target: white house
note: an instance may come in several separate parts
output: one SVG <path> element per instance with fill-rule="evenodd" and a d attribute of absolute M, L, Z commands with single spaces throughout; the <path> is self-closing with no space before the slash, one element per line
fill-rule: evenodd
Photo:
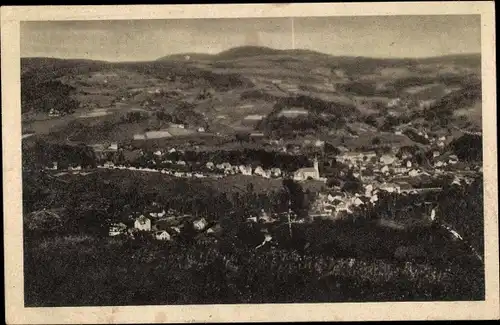
<path fill-rule="evenodd" d="M 125 233 L 127 228 L 125 224 L 121 223 L 117 223 L 119 224 L 112 224 L 109 229 L 109 236 L 116 236 Z"/>
<path fill-rule="evenodd" d="M 441 161 L 439 161 L 435 163 L 434 166 L 435 167 L 442 167 L 443 166 L 443 162 Z"/>
<path fill-rule="evenodd" d="M 240 165 L 238 168 L 241 173 L 241 174 L 246 175 L 252 175 L 252 168 L 253 167 L 249 166 Z"/>
<path fill-rule="evenodd" d="M 273 177 L 280 177 L 282 173 L 280 168 L 272 168 L 271 171 Z"/>
<path fill-rule="evenodd" d="M 200 231 L 204 230 L 207 226 L 208 225 L 207 221 L 203 218 L 199 219 L 198 219 L 193 222 L 193 226 L 195 230 Z"/>
<path fill-rule="evenodd" d="M 394 169 L 394 173 L 398 174 L 402 174 L 407 172 L 408 170 L 408 168 L 404 167 L 397 167 L 395 168 Z"/>
<path fill-rule="evenodd" d="M 269 170 L 264 170 L 264 172 L 261 176 L 268 179 L 271 178 L 271 171 Z"/>
<path fill-rule="evenodd" d="M 150 231 L 151 229 L 151 220 L 143 215 L 142 215 L 136 219 L 134 223 L 134 228 L 139 229 L 137 230 Z"/>
<path fill-rule="evenodd" d="M 314 144 L 316 147 L 323 147 L 325 143 L 325 141 L 320 140 L 316 140 Z"/>
<path fill-rule="evenodd" d="M 356 206 L 359 206 L 364 204 L 364 202 L 358 197 L 357 197 L 353 200 L 353 204 Z"/>
<path fill-rule="evenodd" d="M 458 157 L 455 155 L 450 155 L 449 157 L 449 161 L 447 161 L 451 164 L 455 164 L 458 163 Z"/>
<path fill-rule="evenodd" d="M 201 133 L 205 132 L 205 128 L 204 127 L 200 127 L 196 130 Z"/>
<path fill-rule="evenodd" d="M 409 171 L 408 175 L 411 177 L 415 177 L 421 174 L 420 173 L 418 170 L 414 169 L 413 169 Z"/>
<path fill-rule="evenodd" d="M 400 98 L 396 98 L 392 100 L 387 104 L 387 107 L 394 107 L 400 104 L 401 103 L 401 99 Z"/>
<path fill-rule="evenodd" d="M 400 192 L 400 187 L 394 184 L 383 183 L 385 184 L 381 184 L 379 187 L 380 190 L 386 191 L 390 193 L 396 192 Z"/>
<path fill-rule="evenodd" d="M 161 154 L 163 153 L 159 150 L 158 150 L 154 152 L 154 155 L 159 156 L 163 155 Z"/>
<path fill-rule="evenodd" d="M 156 239 L 159 240 L 166 241 L 170 241 L 171 239 L 171 238 L 170 234 L 166 231 L 162 230 L 164 231 L 158 231 L 154 234 Z"/>
<path fill-rule="evenodd" d="M 380 158 L 380 162 L 386 165 L 389 165 L 395 162 L 396 158 L 394 156 L 390 155 L 384 155 Z"/>
<path fill-rule="evenodd" d="M 263 176 L 265 173 L 264 169 L 260 166 L 259 166 L 255 168 L 254 173 L 256 175 Z"/>
<path fill-rule="evenodd" d="M 213 162 L 210 161 L 206 163 L 206 167 L 209 169 L 213 169 L 215 166 Z"/>

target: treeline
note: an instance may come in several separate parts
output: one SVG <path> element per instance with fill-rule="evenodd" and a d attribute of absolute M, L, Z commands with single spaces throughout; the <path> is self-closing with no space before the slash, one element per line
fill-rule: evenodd
<path fill-rule="evenodd" d="M 66 144 L 47 142 L 39 140 L 27 150 L 23 150 L 23 168 L 31 168 L 38 169 L 47 166 L 52 166 L 52 162 L 57 162 L 59 169 L 64 169 L 71 166 L 77 166 L 94 168 L 96 165 L 97 158 L 93 149 L 83 144 Z"/>
<path fill-rule="evenodd" d="M 124 178 L 122 173 L 103 180 L 99 174 L 88 175 L 72 182 L 61 181 L 43 172 L 32 171 L 23 173 L 23 205 L 25 234 L 29 237 L 70 235 L 85 234 L 95 236 L 107 236 L 108 227 L 111 223 L 122 222 L 132 227 L 134 222 L 128 216 L 133 213 L 147 211 L 154 206 L 158 209 L 172 209 L 180 213 L 203 216 L 209 223 L 226 222 L 237 224 L 245 222 L 246 218 L 259 215 L 262 209 L 267 211 L 282 212 L 288 211 L 288 202 L 291 201 L 291 208 L 297 215 L 305 216 L 314 197 L 312 193 L 304 191 L 300 185 L 292 181 L 284 182 L 282 187 L 275 188 L 266 192 L 257 192 L 251 183 L 244 188 L 236 190 L 229 188 L 214 188 L 215 184 L 206 181 L 178 178 L 171 178 L 168 183 L 154 175 L 131 174 L 129 178 Z M 58 215 L 32 214 L 31 212 L 43 210 L 45 208 L 58 210 Z"/>
<path fill-rule="evenodd" d="M 447 126 L 452 119 L 455 111 L 462 108 L 470 107 L 476 103 L 481 101 L 482 95 L 481 84 L 480 81 L 471 82 L 459 90 L 453 92 L 441 98 L 429 108 L 426 109 L 421 113 L 426 120 L 438 122 L 443 126 Z"/>
<path fill-rule="evenodd" d="M 79 106 L 79 102 L 71 98 L 71 96 L 75 89 L 72 87 L 64 84 L 57 80 L 43 81 L 39 82 L 30 75 L 23 75 L 21 78 L 21 101 L 22 113 L 27 113 L 31 112 L 38 113 L 49 113 L 52 109 L 62 114 L 73 113 Z"/>
<path fill-rule="evenodd" d="M 259 122 L 256 128 L 265 131 L 282 136 L 289 136 L 299 132 L 312 133 L 324 128 L 340 128 L 344 126 L 347 120 L 357 115 L 356 109 L 353 105 L 349 105 L 325 101 L 317 98 L 303 95 L 294 97 L 280 98 L 274 106 L 273 110 L 268 116 Z M 295 107 L 299 107 L 308 111 L 308 114 L 302 115 L 292 118 L 288 118 L 279 114 L 283 109 L 290 109 Z"/>
<path fill-rule="evenodd" d="M 222 91 L 233 88 L 238 87 L 252 86 L 251 82 L 242 76 L 235 74 L 220 74 L 190 66 L 187 66 L 174 61 L 152 61 L 154 62 L 135 63 L 117 63 L 111 65 L 117 68 L 123 68 L 143 74 L 157 77 L 161 79 L 167 79 L 191 85 L 205 86 L 209 86 Z"/>
<path fill-rule="evenodd" d="M 170 122 L 181 124 L 186 124 L 192 126 L 197 126 L 206 124 L 204 115 L 195 111 L 195 104 L 185 102 L 181 102 L 175 109 L 171 114 L 164 112 L 158 112 L 157 115 L 158 119 L 165 121 Z"/>
<path fill-rule="evenodd" d="M 481 162 L 483 159 L 483 155 L 482 136 L 469 134 L 465 134 L 462 136 L 454 140 L 450 143 L 448 147 L 455 153 L 460 160 L 470 162 Z"/>

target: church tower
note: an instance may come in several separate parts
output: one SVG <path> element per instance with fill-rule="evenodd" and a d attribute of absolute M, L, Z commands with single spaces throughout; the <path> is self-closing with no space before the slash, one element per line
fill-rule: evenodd
<path fill-rule="evenodd" d="M 319 165 L 317 157 L 315 157 L 314 160 L 314 167 L 316 179 L 319 179 L 320 176 L 319 171 Z"/>

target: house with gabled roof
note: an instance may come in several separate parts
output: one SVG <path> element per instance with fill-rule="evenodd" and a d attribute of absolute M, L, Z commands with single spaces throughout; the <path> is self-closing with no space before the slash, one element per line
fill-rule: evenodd
<path fill-rule="evenodd" d="M 142 215 L 135 219 L 134 226 L 134 228 L 144 231 L 150 231 L 151 229 L 151 220 L 145 216 L 143 215 Z"/>

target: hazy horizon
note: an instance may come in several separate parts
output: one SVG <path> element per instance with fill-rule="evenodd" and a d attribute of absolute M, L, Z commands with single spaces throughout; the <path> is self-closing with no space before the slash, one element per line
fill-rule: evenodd
<path fill-rule="evenodd" d="M 84 59 L 114 62 L 129 61 L 152 61 L 164 56 L 187 53 L 216 54 L 232 48 L 244 46 L 260 46 L 278 49 L 300 49 L 311 50 L 335 56 L 353 56 L 379 58 L 423 58 L 465 54 L 481 54 L 480 28 L 480 15 L 469 15 L 455 16 L 366 16 L 338 17 L 297 17 L 293 19 L 294 33 L 292 33 L 292 18 L 248 18 L 149 20 L 68 21 L 21 22 L 21 57 L 41 57 L 65 59 Z"/>

